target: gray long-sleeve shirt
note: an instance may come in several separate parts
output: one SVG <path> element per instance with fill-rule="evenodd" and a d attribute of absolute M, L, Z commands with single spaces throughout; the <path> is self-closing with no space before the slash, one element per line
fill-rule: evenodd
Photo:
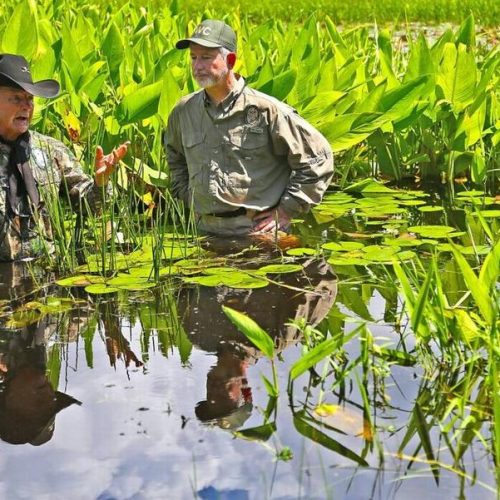
<path fill-rule="evenodd" d="M 290 107 L 271 97 L 248 87 L 241 76 L 229 95 L 217 106 L 212 104 L 203 90 L 186 96 L 179 101 L 169 117 L 165 140 L 165 145 L 171 178 L 171 188 L 174 195 L 193 207 L 198 214 L 212 214 L 232 211 L 240 207 L 258 210 L 279 206 L 292 216 L 305 212 L 312 206 L 319 203 L 333 176 L 333 158 L 331 149 L 326 139 Z"/>

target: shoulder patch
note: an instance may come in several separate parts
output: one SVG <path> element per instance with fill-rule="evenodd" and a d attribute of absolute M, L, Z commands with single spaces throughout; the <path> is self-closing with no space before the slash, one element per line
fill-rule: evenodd
<path fill-rule="evenodd" d="M 261 117 L 261 113 L 258 107 L 254 105 L 249 105 L 245 110 L 245 123 L 251 126 L 254 126 L 259 124 Z"/>

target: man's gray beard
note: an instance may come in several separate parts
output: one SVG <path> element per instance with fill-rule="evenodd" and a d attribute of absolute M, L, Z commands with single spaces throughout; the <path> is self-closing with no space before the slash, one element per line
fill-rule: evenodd
<path fill-rule="evenodd" d="M 227 77 L 228 71 L 226 71 L 218 77 L 213 77 L 197 78 L 195 75 L 194 78 L 198 85 L 204 89 L 215 86 L 216 85 Z"/>
<path fill-rule="evenodd" d="M 195 77 L 197 84 L 201 87 L 205 89 L 213 86 L 217 84 L 219 80 L 213 77 L 209 77 L 203 78 L 200 79 Z"/>

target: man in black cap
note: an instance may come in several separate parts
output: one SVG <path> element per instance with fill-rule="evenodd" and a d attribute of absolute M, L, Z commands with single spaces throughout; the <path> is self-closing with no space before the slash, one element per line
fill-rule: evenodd
<path fill-rule="evenodd" d="M 182 98 L 169 116 L 165 144 L 170 171 L 172 193 L 196 212 L 198 227 L 202 232 L 224 236 L 274 232 L 278 230 L 287 230 L 293 217 L 308 211 L 310 207 L 319 203 L 333 176 L 333 158 L 331 149 L 326 139 L 290 107 L 273 98 L 246 86 L 244 79 L 233 71 L 236 61 L 237 39 L 231 27 L 219 20 L 204 20 L 195 30 L 191 37 L 177 41 L 176 48 L 190 50 L 193 76 L 203 90 Z"/>
<path fill-rule="evenodd" d="M 96 154 L 94 180 L 85 174 L 77 160 L 67 147 L 57 140 L 29 130 L 34 110 L 34 96 L 49 98 L 59 94 L 59 85 L 54 79 L 33 82 L 28 63 L 24 57 L 11 54 L 0 54 L 0 260 L 15 260 L 38 256 L 52 251 L 52 233 L 47 211 L 43 208 L 49 197 L 56 201 L 61 194 L 70 199 L 73 206 L 78 210 L 84 198 L 91 208 L 96 210 L 105 193 L 109 177 L 115 165 L 126 153 L 128 144 L 123 144 L 106 156 L 99 145 Z"/>

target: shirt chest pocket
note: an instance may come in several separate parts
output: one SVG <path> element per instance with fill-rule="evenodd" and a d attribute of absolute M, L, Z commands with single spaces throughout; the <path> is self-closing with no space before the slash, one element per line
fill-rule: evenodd
<path fill-rule="evenodd" d="M 249 152 L 269 148 L 269 139 L 267 131 L 267 128 L 260 126 L 241 126 L 243 127 L 238 127 L 229 131 L 229 141 L 234 148 Z"/>
<path fill-rule="evenodd" d="M 192 169 L 193 168 L 199 169 L 206 160 L 207 154 L 204 134 L 200 132 L 190 132 L 183 135 L 183 140 L 184 155 L 187 161 L 188 168 Z"/>

